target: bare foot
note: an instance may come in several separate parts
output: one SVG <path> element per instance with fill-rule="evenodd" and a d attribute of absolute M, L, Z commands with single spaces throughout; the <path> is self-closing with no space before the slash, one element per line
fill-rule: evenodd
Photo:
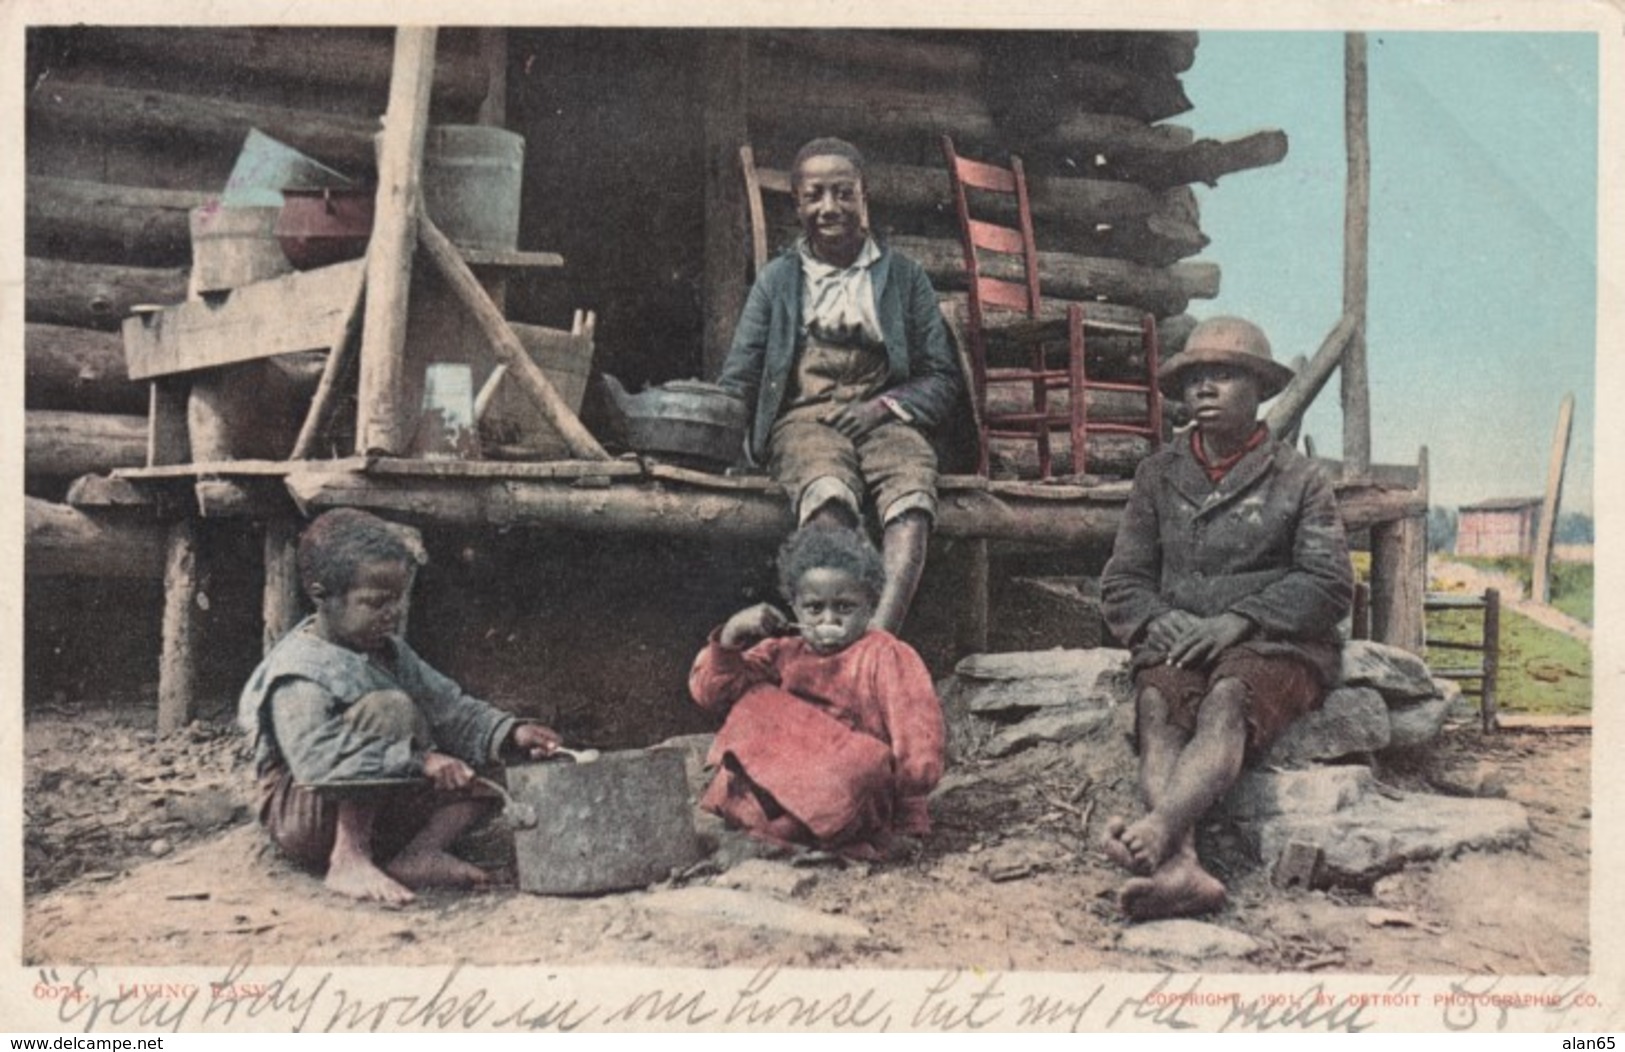
<path fill-rule="evenodd" d="M 331 865 L 325 879 L 325 886 L 334 892 L 363 901 L 375 901 L 394 906 L 404 905 L 414 900 L 414 893 L 367 860 L 359 861 L 338 862 Z"/>
<path fill-rule="evenodd" d="M 1115 816 L 1108 820 L 1105 831 L 1100 840 L 1101 849 L 1111 861 L 1126 870 L 1133 872 L 1135 868 L 1134 858 L 1127 845 L 1123 843 L 1122 837 L 1127 827 L 1126 819 Z"/>
<path fill-rule="evenodd" d="M 1135 921 L 1209 913 L 1221 908 L 1226 900 L 1226 889 L 1218 879 L 1204 869 L 1193 854 L 1180 852 L 1166 862 L 1150 878 L 1138 878 L 1127 881 L 1120 890 L 1119 901 L 1123 912 Z"/>
<path fill-rule="evenodd" d="M 1152 811 L 1122 831 L 1117 838 L 1130 857 L 1131 861 L 1128 869 L 1143 876 L 1152 876 L 1179 848 L 1179 839 L 1158 812 Z"/>
<path fill-rule="evenodd" d="M 443 851 L 426 850 L 414 852 L 404 852 L 389 862 L 385 868 L 389 875 L 410 888 L 439 887 L 460 887 L 481 886 L 489 881 L 490 875 L 483 869 Z"/>

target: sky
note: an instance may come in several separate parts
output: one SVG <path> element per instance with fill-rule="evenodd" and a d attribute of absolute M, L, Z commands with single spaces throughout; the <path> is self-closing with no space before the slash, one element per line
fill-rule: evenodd
<path fill-rule="evenodd" d="M 1576 409 L 1561 508 L 1588 513 L 1592 508 L 1597 282 L 1597 41 L 1584 33 L 1373 33 L 1368 35 L 1371 208 L 1367 334 L 1374 462 L 1415 464 L 1419 447 L 1428 446 L 1433 504 L 1454 507 L 1492 497 L 1539 497 L 1545 490 L 1552 441 L 1564 393 L 1575 395 Z M 1338 33 L 1204 31 L 1195 64 L 1182 80 L 1195 109 L 1175 119 L 1205 137 L 1228 139 L 1265 127 L 1287 132 L 1289 155 L 1277 166 L 1229 175 L 1214 188 L 1198 187 L 1203 230 L 1212 241 L 1201 258 L 1221 264 L 1220 297 L 1191 304 L 1193 315 L 1238 314 L 1263 324 L 1281 361 L 1313 353 L 1341 315 L 1345 168 L 1343 35 Z M 1323 456 L 1341 456 L 1343 427 L 1335 375 L 1306 416 L 1304 427 Z"/>

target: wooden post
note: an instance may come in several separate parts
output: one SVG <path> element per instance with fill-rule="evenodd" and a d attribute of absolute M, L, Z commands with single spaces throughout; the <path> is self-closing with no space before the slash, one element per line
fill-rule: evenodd
<path fill-rule="evenodd" d="M 1484 593 L 1484 631 L 1483 675 L 1481 681 L 1481 713 L 1482 729 L 1487 733 L 1498 728 L 1497 694 L 1500 629 L 1500 595 L 1498 590 L 1491 588 Z"/>
<path fill-rule="evenodd" d="M 267 653 L 301 619 L 303 608 L 303 595 L 296 560 L 299 523 L 297 519 L 280 516 L 267 521 L 264 542 L 264 585 L 262 607 L 263 633 L 262 638 L 263 652 Z"/>
<path fill-rule="evenodd" d="M 150 385 L 149 411 L 146 461 L 148 467 L 185 463 L 191 461 L 187 414 L 191 379 L 185 376 L 172 376 L 154 380 Z"/>
<path fill-rule="evenodd" d="M 168 538 L 164 575 L 164 607 L 162 621 L 158 697 L 158 730 L 161 734 L 175 731 L 189 724 L 193 714 L 197 667 L 196 656 L 201 629 L 198 598 L 200 577 L 198 564 L 199 550 L 197 526 L 190 520 L 182 520 L 171 527 Z"/>
<path fill-rule="evenodd" d="M 1571 392 L 1563 398 L 1551 449 L 1547 482 L 1533 556 L 1531 598 L 1542 604 L 1550 602 L 1550 579 L 1554 537 L 1566 464 L 1566 458 L 1572 427 L 1574 397 Z"/>
<path fill-rule="evenodd" d="M 1375 640 L 1422 655 L 1425 643 L 1423 609 L 1426 578 L 1426 515 L 1422 514 L 1375 524 L 1371 527 L 1372 555 L 1371 610 L 1372 636 Z"/>
<path fill-rule="evenodd" d="M 403 379 L 407 308 L 417 232 L 422 162 L 437 32 L 433 27 L 401 27 L 396 30 L 394 65 L 380 156 L 374 227 L 367 258 L 366 281 L 367 290 L 360 367 L 357 433 L 357 453 L 401 454 L 407 441 L 400 403 Z"/>
<path fill-rule="evenodd" d="M 714 378 L 720 371 L 748 292 L 749 266 L 743 185 L 738 150 L 750 141 L 746 107 L 748 38 L 743 31 L 708 36 L 704 46 L 705 94 L 704 126 L 705 156 L 704 215 L 705 221 L 702 358 L 703 375 Z"/>
<path fill-rule="evenodd" d="M 500 28 L 486 28 L 479 31 L 480 56 L 487 78 L 487 90 L 479 108 L 477 120 L 480 125 L 504 127 L 506 122 L 507 76 L 507 31 Z"/>
<path fill-rule="evenodd" d="M 985 652 L 988 646 L 989 574 L 988 542 L 984 537 L 957 542 L 952 560 L 960 580 L 959 607 L 955 627 L 955 647 L 956 657 Z"/>
<path fill-rule="evenodd" d="M 1367 42 L 1364 33 L 1348 33 L 1345 39 L 1345 125 L 1347 160 L 1344 273 L 1344 315 L 1354 317 L 1354 329 L 1342 358 L 1341 389 L 1344 436 L 1344 474 L 1349 477 L 1362 477 L 1370 471 L 1371 456 L 1370 401 L 1366 348 L 1370 175 L 1367 93 Z"/>

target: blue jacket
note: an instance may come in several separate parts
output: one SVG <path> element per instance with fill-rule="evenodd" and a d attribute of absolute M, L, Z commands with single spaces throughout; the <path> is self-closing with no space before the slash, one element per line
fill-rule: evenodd
<path fill-rule="evenodd" d="M 872 279 L 888 363 L 887 392 L 914 416 L 916 425 L 931 434 L 958 404 L 962 382 L 961 369 L 929 279 L 919 265 L 881 245 L 881 258 L 872 266 Z M 750 292 L 718 381 L 720 385 L 755 405 L 754 417 L 746 442 L 748 455 L 757 463 L 765 461 L 769 435 L 791 386 L 796 358 L 802 342 L 802 266 L 796 250 L 792 248 L 763 266 Z"/>

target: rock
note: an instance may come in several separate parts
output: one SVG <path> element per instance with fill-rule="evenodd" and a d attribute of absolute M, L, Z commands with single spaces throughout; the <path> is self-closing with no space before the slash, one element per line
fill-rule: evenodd
<path fill-rule="evenodd" d="M 1437 738 L 1442 731 L 1450 710 L 1451 700 L 1438 696 L 1400 705 L 1390 705 L 1389 712 L 1390 736 L 1389 749 L 1410 748 L 1426 744 Z"/>
<path fill-rule="evenodd" d="M 969 712 L 983 716 L 1016 716 L 1034 709 L 1065 706 L 1109 708 L 1129 695 L 1128 650 L 1100 648 L 1091 650 L 1056 650 L 972 655 L 959 663 L 954 672 Z"/>
<path fill-rule="evenodd" d="M 1446 679 L 1434 678 L 1433 683 L 1437 693 L 1447 701 L 1447 718 L 1453 720 L 1479 720 L 1481 715 L 1481 702 L 1478 698 L 1467 695 L 1457 681 Z"/>
<path fill-rule="evenodd" d="M 1067 743 L 1089 735 L 1110 722 L 1113 709 L 1090 706 L 1068 706 L 1043 710 L 995 733 L 983 747 L 983 754 L 993 757 L 1002 757 L 1043 742 Z"/>
<path fill-rule="evenodd" d="M 1368 769 L 1354 765 L 1292 772 L 1247 774 L 1227 801 L 1227 809 L 1260 858 L 1276 858 L 1291 841 L 1303 841 L 1323 848 L 1322 883 L 1364 886 L 1410 862 L 1452 856 L 1465 849 L 1491 849 L 1525 844 L 1531 832 L 1524 808 L 1508 801 L 1473 800 L 1400 792 L 1379 785 Z"/>
<path fill-rule="evenodd" d="M 1188 919 L 1168 919 L 1138 924 L 1124 931 L 1118 942 L 1119 950 L 1154 955 L 1171 955 L 1194 959 L 1217 957 L 1243 957 L 1258 949 L 1257 942 L 1245 934 L 1212 924 Z"/>
<path fill-rule="evenodd" d="M 1480 761 L 1468 768 L 1448 770 L 1434 775 L 1430 780 L 1434 788 L 1448 795 L 1478 798 L 1504 798 L 1508 791 L 1504 775 L 1491 763 Z"/>
<path fill-rule="evenodd" d="M 677 736 L 662 741 L 656 748 L 668 748 L 680 751 L 683 756 L 686 775 L 691 801 L 697 802 L 709 783 L 712 772 L 704 764 L 715 735 L 703 733 Z"/>
<path fill-rule="evenodd" d="M 1335 759 L 1357 753 L 1375 751 L 1387 747 L 1390 742 L 1389 710 L 1381 695 L 1373 689 L 1364 687 L 1343 687 L 1328 693 L 1320 710 L 1310 713 L 1291 724 L 1266 755 L 1263 765 L 1281 767 L 1300 766 L 1313 761 Z"/>
<path fill-rule="evenodd" d="M 1343 686 L 1361 686 L 1373 688 L 1391 701 L 1413 700 L 1434 695 L 1436 691 L 1428 667 L 1422 659 L 1406 650 L 1368 640 L 1350 640 L 1343 645 L 1341 677 Z"/>
<path fill-rule="evenodd" d="M 797 869 L 784 863 L 755 858 L 741 862 L 721 875 L 713 882 L 714 886 L 753 892 L 767 893 L 789 898 L 802 896 L 817 883 L 817 875 L 804 869 Z"/>
<path fill-rule="evenodd" d="M 166 809 L 169 816 L 184 822 L 195 830 L 205 832 L 221 828 L 234 822 L 246 812 L 246 806 L 239 803 L 233 795 L 219 788 L 204 788 L 193 792 L 181 794 L 168 798 Z"/>
<path fill-rule="evenodd" d="M 1033 838 L 1018 838 L 1003 842 L 987 852 L 979 860 L 979 867 L 987 878 L 996 882 L 1020 879 L 1053 869 L 1070 861 L 1073 856 L 1067 849 L 1051 841 Z"/>
<path fill-rule="evenodd" d="M 788 934 L 841 939 L 861 939 L 870 937 L 870 929 L 860 922 L 785 903 L 769 896 L 716 887 L 690 887 L 655 892 L 636 900 L 638 905 L 649 910 L 702 918 L 745 927 L 770 929 Z"/>
<path fill-rule="evenodd" d="M 161 858 L 171 853 L 173 846 L 169 840 L 163 838 L 159 838 L 151 842 L 148 846 L 148 851 L 154 858 Z"/>

